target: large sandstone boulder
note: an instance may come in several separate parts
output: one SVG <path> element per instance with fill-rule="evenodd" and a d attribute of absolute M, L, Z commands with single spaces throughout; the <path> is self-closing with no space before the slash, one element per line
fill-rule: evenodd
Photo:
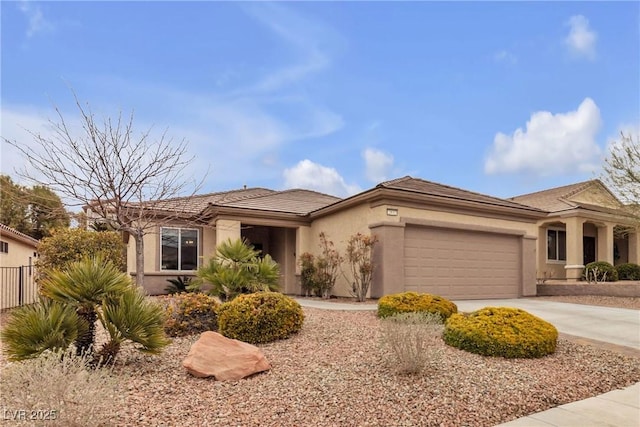
<path fill-rule="evenodd" d="M 270 369 L 270 364 L 260 349 L 253 345 L 233 339 L 227 338 L 218 333 L 212 331 L 208 331 L 201 334 L 200 338 L 192 345 L 183 365 L 191 375 L 202 378 L 213 376 L 217 380 L 223 381 L 230 380 L 238 380 L 247 376 Z"/>

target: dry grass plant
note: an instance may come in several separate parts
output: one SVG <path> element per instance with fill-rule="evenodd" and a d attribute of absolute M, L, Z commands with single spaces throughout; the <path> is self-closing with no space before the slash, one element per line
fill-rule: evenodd
<path fill-rule="evenodd" d="M 118 382 L 109 368 L 93 369 L 89 368 L 90 356 L 77 356 L 73 347 L 63 351 L 55 352 L 47 351 L 37 358 L 6 364 L 0 372 L 0 410 L 4 413 L 3 421 L 7 421 L 11 424 L 58 426 L 72 427 L 79 426 L 112 426 L 117 415 L 113 408 L 123 408 L 125 394 L 119 389 Z"/>
<path fill-rule="evenodd" d="M 393 315 L 380 320 L 381 324 L 381 337 L 383 345 L 390 353 L 389 363 L 399 374 L 418 374 L 428 367 L 437 365 L 442 351 L 438 343 L 441 339 L 444 326 L 440 315 L 428 312 L 407 312 Z"/>

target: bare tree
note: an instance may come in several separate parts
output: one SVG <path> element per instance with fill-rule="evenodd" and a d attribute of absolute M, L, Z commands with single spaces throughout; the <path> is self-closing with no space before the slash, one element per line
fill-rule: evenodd
<path fill-rule="evenodd" d="M 627 134 L 621 132 L 619 141 L 614 142 L 611 146 L 609 156 L 605 159 L 603 180 L 620 198 L 623 203 L 627 206 L 630 213 L 640 220 L 640 139 L 637 135 Z"/>
<path fill-rule="evenodd" d="M 113 229 L 127 233 L 134 237 L 136 252 L 136 283 L 142 287 L 144 280 L 144 236 L 154 229 L 159 219 L 169 220 L 184 217 L 180 203 L 167 204 L 167 200 L 184 194 L 190 182 L 182 175 L 194 157 L 187 158 L 187 145 L 185 141 L 175 142 L 164 133 L 154 140 L 149 129 L 139 134 L 134 133 L 134 114 L 124 118 L 121 111 L 115 119 L 108 117 L 97 120 L 89 106 L 83 106 L 74 94 L 75 101 L 80 117 L 81 131 L 75 132 L 58 107 L 55 108 L 57 120 L 48 120 L 53 132 L 49 135 L 43 135 L 27 130 L 33 138 L 35 147 L 16 141 L 3 140 L 19 150 L 27 160 L 27 167 L 17 173 L 23 177 L 52 189 L 62 196 L 66 203 L 87 209 L 89 218 L 107 224 Z M 200 186 L 193 182 L 192 196 Z"/>

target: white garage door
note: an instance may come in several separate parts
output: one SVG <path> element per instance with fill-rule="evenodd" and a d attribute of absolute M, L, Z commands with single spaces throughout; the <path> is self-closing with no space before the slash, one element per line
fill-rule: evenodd
<path fill-rule="evenodd" d="M 521 245 L 519 236 L 450 229 L 427 227 L 408 226 L 405 230 L 405 290 L 430 293 L 453 299 L 514 298 L 519 296 L 521 285 Z"/>

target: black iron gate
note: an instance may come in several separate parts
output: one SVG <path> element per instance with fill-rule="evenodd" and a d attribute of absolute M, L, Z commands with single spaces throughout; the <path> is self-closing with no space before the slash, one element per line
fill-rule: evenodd
<path fill-rule="evenodd" d="M 0 309 L 5 309 L 35 303 L 38 297 L 37 285 L 34 279 L 35 274 L 35 270 L 33 266 L 21 266 L 19 267 L 0 267 Z"/>

